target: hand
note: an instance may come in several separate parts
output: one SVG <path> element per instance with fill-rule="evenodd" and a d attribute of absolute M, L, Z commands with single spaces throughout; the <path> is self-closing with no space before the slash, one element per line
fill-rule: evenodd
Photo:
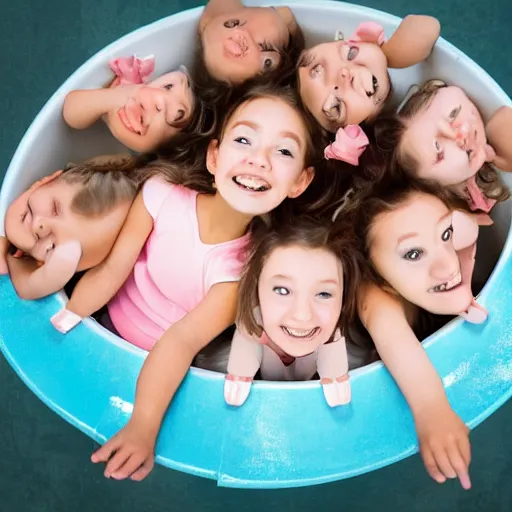
<path fill-rule="evenodd" d="M 92 454 L 91 459 L 92 463 L 107 462 L 104 473 L 105 477 L 120 480 L 128 478 L 135 481 L 141 481 L 150 473 L 154 465 L 154 450 L 156 437 L 149 433 L 145 428 L 137 425 L 132 418 L 128 424 L 104 445 L 94 453 Z"/>
<path fill-rule="evenodd" d="M 451 479 L 458 477 L 463 488 L 467 490 L 472 488 L 468 471 L 471 459 L 469 436 L 469 429 L 455 413 L 447 402 L 445 406 L 437 404 L 415 415 L 416 428 L 420 446 L 420 452 L 429 475 L 438 483 L 444 483 L 447 477 Z"/>
<path fill-rule="evenodd" d="M 8 274 L 7 258 L 7 254 L 9 246 L 9 243 L 6 237 L 0 236 L 0 275 L 4 274 Z"/>
<path fill-rule="evenodd" d="M 244 404 L 248 397 L 250 392 L 253 380 L 251 377 L 243 377 L 235 376 L 231 374 L 227 374 L 225 378 L 224 389 L 224 395 L 226 403 L 233 406 L 240 406 Z"/>

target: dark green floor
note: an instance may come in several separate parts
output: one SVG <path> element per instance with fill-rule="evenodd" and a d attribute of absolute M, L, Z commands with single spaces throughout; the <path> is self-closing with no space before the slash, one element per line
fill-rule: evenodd
<path fill-rule="evenodd" d="M 0 512 L 151 511 L 295 511 L 383 510 L 387 512 L 444 511 L 512 512 L 512 405 L 511 401 L 473 432 L 472 492 L 464 493 L 454 481 L 439 487 L 428 479 L 418 456 L 373 473 L 350 480 L 312 488 L 278 491 L 245 491 L 218 489 L 214 483 L 158 467 L 144 483 L 105 481 L 100 468 L 89 463 L 88 458 L 93 448 L 93 442 L 52 413 L 25 388 L 0 356 Z M 184 9 L 198 5 L 201 1 L 143 0 L 0 0 L 0 178 L 4 173 L 17 144 L 34 116 L 64 79 L 89 57 L 108 43 L 137 27 Z M 364 0 L 364 4 L 402 16 L 410 12 L 420 12 L 436 15 L 442 23 L 444 37 L 464 51 L 490 73 L 508 94 L 512 96 L 512 57 L 510 53 L 511 0 Z"/>

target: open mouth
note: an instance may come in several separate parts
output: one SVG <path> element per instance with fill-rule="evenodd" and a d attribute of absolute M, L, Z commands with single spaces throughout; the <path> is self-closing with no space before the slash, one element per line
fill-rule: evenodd
<path fill-rule="evenodd" d="M 228 57 L 235 58 L 240 58 L 244 57 L 247 52 L 249 48 L 246 40 L 242 37 L 230 37 L 225 41 L 224 46 L 225 53 Z"/>
<path fill-rule="evenodd" d="M 316 327 L 308 330 L 299 329 L 295 329 L 283 326 L 281 326 L 282 330 L 289 336 L 298 339 L 304 340 L 308 340 L 312 338 L 319 332 L 320 328 Z"/>
<path fill-rule="evenodd" d="M 118 115 L 120 120 L 124 127 L 133 133 L 138 134 L 136 135 L 141 135 L 140 131 L 135 129 L 131 123 L 126 112 L 126 109 L 123 105 L 118 111 Z"/>
<path fill-rule="evenodd" d="M 456 276 L 450 280 L 444 283 L 437 285 L 433 287 L 428 290 L 429 293 L 438 293 L 451 291 L 461 285 L 462 281 L 462 275 L 459 271 Z"/>
<path fill-rule="evenodd" d="M 271 188 L 268 182 L 260 178 L 253 176 L 243 175 L 233 177 L 233 182 L 243 189 L 255 192 L 266 192 Z"/>

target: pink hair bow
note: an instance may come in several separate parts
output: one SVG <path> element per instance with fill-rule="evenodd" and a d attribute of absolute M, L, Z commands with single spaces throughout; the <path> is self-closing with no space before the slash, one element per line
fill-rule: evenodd
<path fill-rule="evenodd" d="M 356 125 L 350 125 L 344 128 L 339 128 L 336 134 L 335 141 L 326 147 L 324 151 L 324 155 L 326 159 L 332 159 L 341 160 L 355 166 L 359 165 L 359 158 L 366 148 L 369 143 L 368 138 L 360 126 Z"/>
<path fill-rule="evenodd" d="M 370 21 L 359 24 L 356 29 L 349 41 L 355 41 L 374 43 L 380 46 L 385 42 L 384 28 L 379 24 L 375 22 Z"/>
<path fill-rule="evenodd" d="M 115 74 L 119 79 L 120 85 L 130 85 L 146 83 L 148 78 L 153 72 L 155 68 L 155 60 L 154 56 L 150 56 L 143 58 L 139 58 L 135 55 L 128 57 L 124 57 L 113 59 L 109 62 L 110 67 Z"/>

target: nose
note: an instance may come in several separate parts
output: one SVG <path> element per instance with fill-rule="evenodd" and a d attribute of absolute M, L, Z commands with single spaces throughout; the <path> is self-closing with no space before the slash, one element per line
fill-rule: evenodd
<path fill-rule="evenodd" d="M 437 256 L 431 266 L 430 271 L 431 277 L 440 282 L 441 283 L 449 281 L 457 275 L 460 267 L 457 255 L 453 249 L 450 251 L 454 254 L 449 254 L 446 250 L 441 252 Z"/>
<path fill-rule="evenodd" d="M 40 238 L 44 238 L 50 234 L 50 229 L 49 222 L 44 218 L 40 216 L 35 216 L 32 222 L 32 229 L 35 234 Z"/>
<path fill-rule="evenodd" d="M 293 305 L 293 319 L 302 322 L 307 322 L 311 320 L 313 315 L 313 310 L 312 312 L 311 304 L 309 299 L 305 297 L 297 297 Z"/>
<path fill-rule="evenodd" d="M 337 87 L 343 88 L 350 84 L 351 78 L 351 73 L 350 69 L 347 65 L 343 65 L 339 70 L 338 75 L 336 78 L 336 87 L 334 88 L 339 88 Z"/>
<path fill-rule="evenodd" d="M 140 102 L 144 110 L 149 113 L 153 113 L 165 110 L 166 105 L 166 101 L 165 91 L 161 89 L 154 87 L 142 87 L 139 93 Z"/>
<path fill-rule="evenodd" d="M 264 148 L 255 148 L 251 153 L 247 159 L 247 163 L 249 166 L 264 170 L 270 170 L 270 164 L 267 152 Z"/>

